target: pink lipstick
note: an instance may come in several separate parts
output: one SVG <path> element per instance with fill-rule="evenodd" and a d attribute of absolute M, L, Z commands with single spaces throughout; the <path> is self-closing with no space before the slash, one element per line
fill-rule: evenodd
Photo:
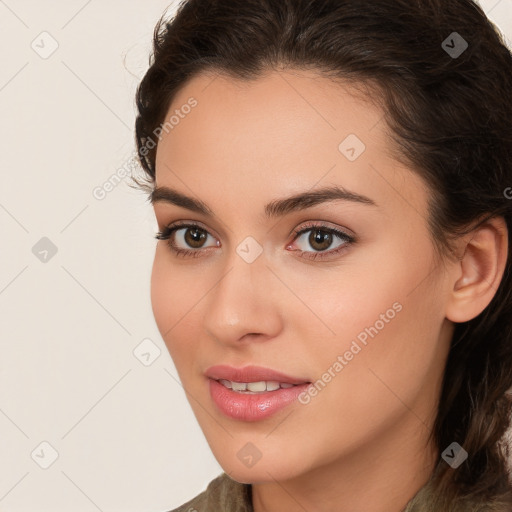
<path fill-rule="evenodd" d="M 209 379 L 209 388 L 212 399 L 220 411 L 228 417 L 244 421 L 258 421 L 266 418 L 276 413 L 296 401 L 298 397 L 311 383 L 305 379 L 290 376 L 267 368 L 254 366 L 246 366 L 242 368 L 236 368 L 224 365 L 217 365 L 208 368 L 205 374 Z"/>

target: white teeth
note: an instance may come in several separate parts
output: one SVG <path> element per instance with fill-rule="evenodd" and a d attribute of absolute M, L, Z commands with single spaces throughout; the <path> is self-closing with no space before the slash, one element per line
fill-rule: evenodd
<path fill-rule="evenodd" d="M 277 381 L 263 381 L 244 383 L 239 382 L 235 382 L 224 379 L 219 379 L 219 382 L 227 388 L 238 392 L 259 393 L 267 391 L 274 391 L 280 388 L 289 388 L 294 386 L 294 384 L 286 383 L 280 383 Z"/>
<path fill-rule="evenodd" d="M 247 388 L 247 383 L 245 383 L 231 382 L 232 386 L 232 389 L 235 391 L 245 391 Z"/>
<path fill-rule="evenodd" d="M 257 392 L 266 391 L 266 382 L 264 381 L 260 381 L 258 382 L 253 382 L 247 383 L 247 389 L 248 391 Z"/>
<path fill-rule="evenodd" d="M 280 383 L 275 381 L 267 381 L 266 386 L 267 391 L 273 391 L 279 389 L 280 385 Z"/>

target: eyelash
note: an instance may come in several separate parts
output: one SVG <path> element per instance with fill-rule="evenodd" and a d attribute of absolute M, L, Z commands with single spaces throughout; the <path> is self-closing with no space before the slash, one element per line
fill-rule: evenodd
<path fill-rule="evenodd" d="M 356 242 L 356 238 L 340 230 L 317 223 L 311 222 L 299 229 L 294 230 L 293 235 L 294 237 L 292 242 L 296 240 L 299 236 L 309 231 L 316 229 L 325 233 L 335 235 L 346 243 L 333 250 L 329 251 L 319 251 L 315 252 L 305 251 L 296 251 L 302 254 L 307 254 L 306 259 L 314 260 L 336 255 L 347 249 L 348 246 Z M 183 222 L 175 224 L 171 226 L 167 226 L 155 234 L 155 238 L 159 240 L 168 240 L 168 245 L 172 252 L 181 257 L 199 257 L 203 250 L 207 250 L 208 248 L 202 249 L 190 250 L 177 248 L 170 239 L 175 231 L 185 228 L 197 228 L 209 234 L 207 230 L 197 224 Z"/>

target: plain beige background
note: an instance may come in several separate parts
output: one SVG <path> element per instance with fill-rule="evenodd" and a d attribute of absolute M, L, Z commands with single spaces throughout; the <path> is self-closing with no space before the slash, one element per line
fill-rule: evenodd
<path fill-rule="evenodd" d="M 212 478 L 221 472 L 191 412 L 169 356 L 153 320 L 149 294 L 149 282 L 157 225 L 144 195 L 128 187 L 122 176 L 132 169 L 134 150 L 135 88 L 147 68 L 153 27 L 165 8 L 178 5 L 167 0 L 136 1 L 104 0 L 0 0 L 0 137 L 2 141 L 0 203 L 1 254 L 0 277 L 0 316 L 1 338 L 0 395 L 0 510 L 15 512 L 95 512 L 162 512 L 172 509 L 200 492 Z M 512 0 L 483 0 L 481 4 L 510 40 L 512 36 Z"/>

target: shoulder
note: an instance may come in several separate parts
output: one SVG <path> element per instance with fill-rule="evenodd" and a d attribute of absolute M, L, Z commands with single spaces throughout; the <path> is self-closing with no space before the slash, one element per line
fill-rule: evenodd
<path fill-rule="evenodd" d="M 210 482 L 205 490 L 192 499 L 175 509 L 168 512 L 253 512 L 251 497 L 251 485 L 237 482 L 229 477 L 226 473 L 223 473 Z"/>

